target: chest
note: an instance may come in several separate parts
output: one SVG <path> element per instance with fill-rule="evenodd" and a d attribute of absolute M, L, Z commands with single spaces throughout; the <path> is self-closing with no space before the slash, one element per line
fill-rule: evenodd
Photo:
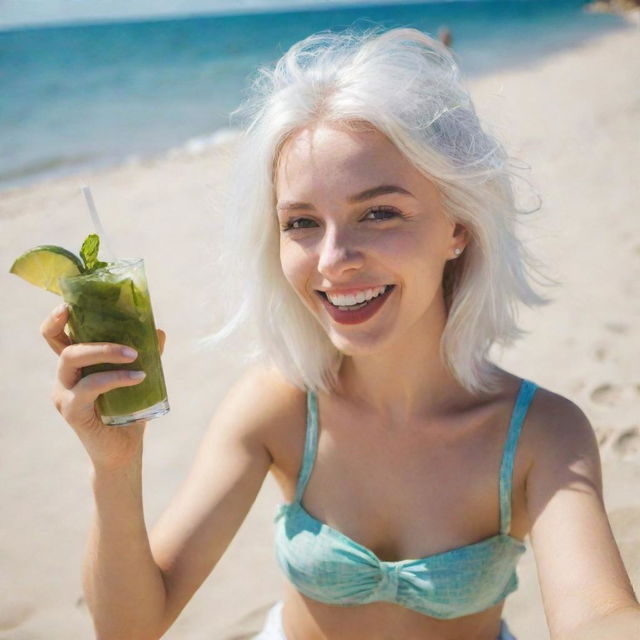
<path fill-rule="evenodd" d="M 509 417 L 507 407 L 493 406 L 459 415 L 432 420 L 419 419 L 407 424 L 395 425 L 374 416 L 327 404 L 320 413 L 316 455 L 301 503 L 312 516 L 373 551 L 382 560 L 390 561 L 427 556 L 476 542 L 495 535 L 500 530 L 499 476 Z M 288 503 L 293 501 L 302 462 L 305 439 L 304 429 L 293 430 L 275 459 L 274 474 Z M 524 474 L 517 464 L 514 475 L 512 535 L 523 536 L 527 528 L 524 515 Z"/>

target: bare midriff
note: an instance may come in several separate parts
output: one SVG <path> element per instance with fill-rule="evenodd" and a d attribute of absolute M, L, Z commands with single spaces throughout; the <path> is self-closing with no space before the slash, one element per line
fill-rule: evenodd
<path fill-rule="evenodd" d="M 474 640 L 497 640 L 500 631 L 503 603 L 478 613 L 454 619 L 443 620 L 430 617 L 395 604 L 385 602 L 345 607 L 324 604 L 305 597 L 288 584 L 285 593 L 283 612 L 283 626 L 287 640 L 375 640 Z"/>

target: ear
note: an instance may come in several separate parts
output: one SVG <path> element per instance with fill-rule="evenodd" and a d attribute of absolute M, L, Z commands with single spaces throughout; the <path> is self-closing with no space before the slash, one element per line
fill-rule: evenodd
<path fill-rule="evenodd" d="M 468 229 L 462 223 L 454 223 L 453 232 L 451 238 L 451 248 L 450 246 L 451 256 L 447 259 L 454 259 L 460 256 L 469 242 L 470 236 Z"/>
<path fill-rule="evenodd" d="M 466 245 L 468 242 L 469 235 L 466 227 L 460 223 L 455 223 L 453 235 L 453 238 L 459 241 L 461 241 Z"/>

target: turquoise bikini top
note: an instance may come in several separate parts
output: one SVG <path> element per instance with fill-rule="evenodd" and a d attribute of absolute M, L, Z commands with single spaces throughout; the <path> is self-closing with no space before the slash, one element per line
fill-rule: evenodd
<path fill-rule="evenodd" d="M 520 431 L 530 403 L 537 387 L 534 383 L 524 380 L 521 385 L 512 414 L 501 463 L 499 489 L 501 532 L 479 542 L 422 558 L 389 562 L 380 560 L 372 551 L 315 518 L 305 510 L 301 502 L 316 456 L 318 433 L 317 397 L 310 391 L 307 395 L 307 429 L 303 461 L 293 503 L 280 505 L 276 517 L 276 555 L 281 568 L 294 586 L 305 596 L 327 604 L 346 606 L 385 601 L 397 604 L 435 618 L 448 619 L 467 615 L 484 610 L 498 603 L 517 588 L 518 582 L 514 567 L 526 546 L 509 534 L 511 519 L 511 489 L 514 458 Z"/>

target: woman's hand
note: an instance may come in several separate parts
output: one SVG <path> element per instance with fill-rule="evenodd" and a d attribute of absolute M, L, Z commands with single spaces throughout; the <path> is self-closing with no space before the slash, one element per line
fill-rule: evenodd
<path fill-rule="evenodd" d="M 59 357 L 57 373 L 51 398 L 56 408 L 77 434 L 92 460 L 95 467 L 107 470 L 112 470 L 128 464 L 141 452 L 143 435 L 146 422 L 142 421 L 123 427 L 106 426 L 102 423 L 95 404 L 99 395 L 116 388 L 138 385 L 144 378 L 131 378 L 131 371 L 120 370 L 95 373 L 81 377 L 82 367 L 102 363 L 130 363 L 137 357 L 136 353 L 127 354 L 127 346 L 110 343 L 83 343 L 73 344 L 64 330 L 68 317 L 68 308 L 61 304 L 41 324 L 41 333 L 49 345 Z M 158 335 L 161 354 L 164 346 L 165 333 L 158 329 Z"/>

